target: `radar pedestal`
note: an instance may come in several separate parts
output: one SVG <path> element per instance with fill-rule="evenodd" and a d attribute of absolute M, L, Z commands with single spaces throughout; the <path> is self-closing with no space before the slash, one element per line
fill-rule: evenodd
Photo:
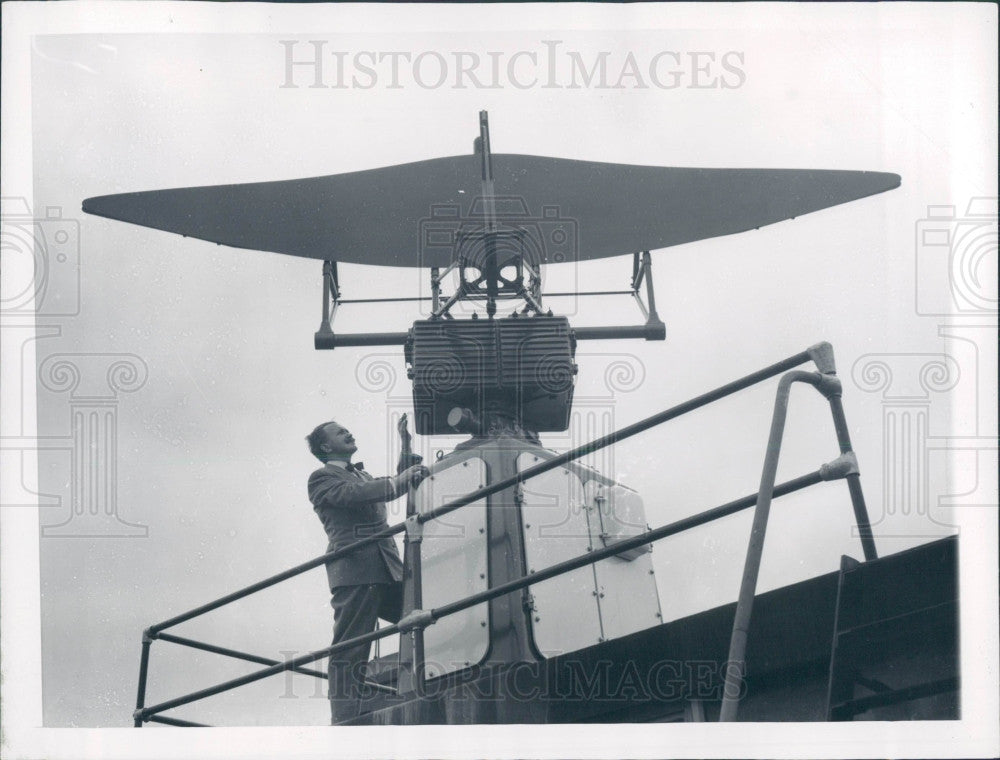
<path fill-rule="evenodd" d="M 401 637 L 398 685 L 400 704 L 393 708 L 430 723 L 547 723 L 553 705 L 565 697 L 547 675 L 547 662 L 662 623 L 649 546 L 617 555 L 441 619 L 423 630 L 423 679 L 415 674 L 415 638 L 412 634 Z M 414 574 L 415 546 L 420 548 L 420 608 L 430 610 L 643 532 L 647 527 L 640 495 L 589 468 L 570 463 L 423 524 L 421 542 L 408 544 L 405 560 L 404 613 L 414 609 L 417 592 Z M 410 509 L 422 514 L 486 485 L 508 478 L 556 454 L 520 437 L 503 435 L 461 448 L 433 464 L 430 475 L 411 495 Z M 403 716 L 398 713 L 384 722 L 398 722 Z"/>

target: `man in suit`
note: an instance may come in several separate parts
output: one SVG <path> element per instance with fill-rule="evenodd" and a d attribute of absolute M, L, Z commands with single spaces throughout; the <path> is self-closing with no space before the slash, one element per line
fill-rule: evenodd
<path fill-rule="evenodd" d="M 385 502 L 395 499 L 429 475 L 419 456 L 410 453 L 410 436 L 404 414 L 398 426 L 403 445 L 395 477 L 374 478 L 364 471 L 362 463 L 352 464 L 351 460 L 357 449 L 355 439 L 346 428 L 335 422 L 320 424 L 307 438 L 310 450 L 325 465 L 310 476 L 308 483 L 309 497 L 329 539 L 328 552 L 335 551 L 388 528 Z M 388 537 L 338 559 L 328 562 L 326 566 L 335 617 L 333 644 L 374 631 L 378 618 L 397 623 L 402 613 L 402 586 L 403 568 L 393 537 Z M 333 654 L 330 659 L 328 673 L 332 723 L 336 724 L 358 715 L 361 686 L 370 651 L 370 642 Z"/>

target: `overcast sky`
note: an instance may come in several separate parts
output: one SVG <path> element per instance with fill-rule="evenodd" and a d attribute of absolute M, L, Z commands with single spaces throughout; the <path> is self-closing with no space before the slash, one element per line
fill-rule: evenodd
<path fill-rule="evenodd" d="M 903 176 L 896 190 L 752 232 L 653 252 L 653 276 L 666 342 L 581 342 L 576 395 L 581 416 L 596 409 L 617 428 L 825 340 L 833 343 L 879 551 L 887 554 L 952 532 L 961 511 L 938 506 L 939 496 L 981 488 L 968 469 L 948 471 L 944 456 L 927 455 L 923 492 L 889 513 L 887 480 L 908 454 L 886 451 L 886 419 L 901 395 L 927 404 L 926 431 L 930 437 L 989 435 L 954 398 L 995 405 L 989 351 L 945 382 L 920 386 L 920 367 L 942 353 L 968 363 L 968 350 L 940 333 L 944 317 L 919 313 L 918 286 L 946 292 L 945 269 L 918 269 L 918 229 L 930 205 L 954 204 L 962 217 L 970 198 L 995 195 L 995 29 L 972 26 L 942 6 L 825 9 L 782 6 L 773 19 L 706 9 L 700 23 L 669 8 L 631 20 L 628 7 L 572 31 L 523 7 L 507 9 L 509 26 L 470 13 L 428 32 L 400 23 L 373 33 L 360 10 L 319 9 L 316 21 L 281 34 L 148 34 L 40 36 L 32 56 L 33 210 L 55 207 L 79 222 L 80 314 L 49 319 L 62 333 L 37 343 L 38 361 L 57 353 L 132 354 L 149 373 L 141 388 L 118 397 L 115 484 L 120 519 L 149 529 L 146 538 L 41 538 L 43 697 L 46 726 L 130 725 L 142 628 L 323 552 L 327 541 L 306 497 L 305 481 L 316 465 L 302 439 L 317 422 L 334 417 L 353 430 L 370 472 L 386 472 L 392 464 L 391 415 L 410 408 L 401 348 L 312 350 L 320 303 L 320 262 L 230 248 L 80 214 L 82 198 L 119 192 L 324 175 L 469 152 L 480 108 L 489 110 L 493 151 L 648 165 L 875 170 Z M 626 442 L 594 463 L 644 495 L 648 522 L 654 527 L 757 490 L 774 394 L 774 382 Z M 318 571 L 176 629 L 182 634 L 272 657 L 327 646 L 333 621 L 322 571 Z M 767 590 L 837 569 L 841 553 L 861 557 L 845 486 L 836 482 L 775 502 L 758 589 Z M 652 556 L 666 621 L 736 599 L 750 519 L 747 513 L 657 544 Z M 178 710 L 190 719 L 224 725 L 320 725 L 329 709 L 306 678 L 283 700 L 287 683 L 272 679 Z M 778 481 L 811 471 L 838 453 L 825 403 L 809 390 L 794 390 Z M 148 704 L 228 678 L 246 667 L 160 643 L 154 646 Z M 341 266 L 344 297 L 406 296 L 427 288 L 416 270 Z M 625 287 L 632 261 L 622 257 L 546 273 L 549 289 Z M 404 331 L 420 313 L 407 305 L 343 307 L 334 329 Z M 624 297 L 564 304 L 574 326 L 638 323 L 636 306 Z M 38 389 L 39 435 L 66 436 L 70 430 L 69 395 Z M 70 456 L 57 450 L 40 456 L 39 491 L 69 500 Z M 303 66 L 288 74 L 282 40 L 297 40 L 293 55 L 306 60 L 311 40 L 323 40 L 322 89 Z M 378 66 L 358 51 L 425 53 L 420 68 L 401 60 L 396 82 L 387 55 Z M 581 418 L 572 434 L 543 436 L 543 443 L 560 450 L 600 433 Z M 453 87 L 463 51 L 477 56 L 479 82 Z M 461 439 L 416 437 L 415 447 L 428 458 Z M 603 60 L 609 74 L 586 85 L 575 66 Z M 870 354 L 896 372 L 891 391 L 880 389 Z M 66 521 L 68 506 L 42 509 L 43 526 Z M 344 63 L 345 88 L 338 88 L 336 61 Z"/>

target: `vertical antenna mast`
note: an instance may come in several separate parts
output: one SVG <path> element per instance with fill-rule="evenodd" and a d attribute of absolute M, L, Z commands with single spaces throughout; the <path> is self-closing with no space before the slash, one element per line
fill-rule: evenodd
<path fill-rule="evenodd" d="M 486 310 L 489 318 L 495 316 L 499 274 L 496 259 L 496 242 L 497 228 L 492 160 L 489 135 L 488 112 L 484 110 L 479 113 L 480 123 L 480 137 L 479 142 L 482 170 L 482 194 L 484 217 L 484 236 L 485 252 L 483 272 L 487 286 L 487 299 Z"/>
<path fill-rule="evenodd" d="M 479 112 L 480 126 L 480 150 L 482 169 L 482 192 L 485 220 L 485 232 L 490 233 L 495 232 L 497 228 L 496 223 L 494 184 L 491 149 L 490 144 L 488 117 L 488 112 L 484 110 Z"/>

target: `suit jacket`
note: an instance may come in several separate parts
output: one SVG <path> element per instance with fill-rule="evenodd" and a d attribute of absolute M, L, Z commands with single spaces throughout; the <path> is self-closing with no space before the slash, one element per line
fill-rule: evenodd
<path fill-rule="evenodd" d="M 328 464 L 310 475 L 308 483 L 309 497 L 329 539 L 327 552 L 334 551 L 388 528 L 385 502 L 394 499 L 396 495 L 390 478 L 374 478 L 366 472 L 356 474 L 334 464 Z M 401 581 L 403 576 L 403 568 L 394 539 L 388 537 L 336 560 L 329 561 L 326 566 L 330 589 L 342 586 Z M 400 470 L 420 461 L 419 457 L 412 455 L 400 459 Z"/>

